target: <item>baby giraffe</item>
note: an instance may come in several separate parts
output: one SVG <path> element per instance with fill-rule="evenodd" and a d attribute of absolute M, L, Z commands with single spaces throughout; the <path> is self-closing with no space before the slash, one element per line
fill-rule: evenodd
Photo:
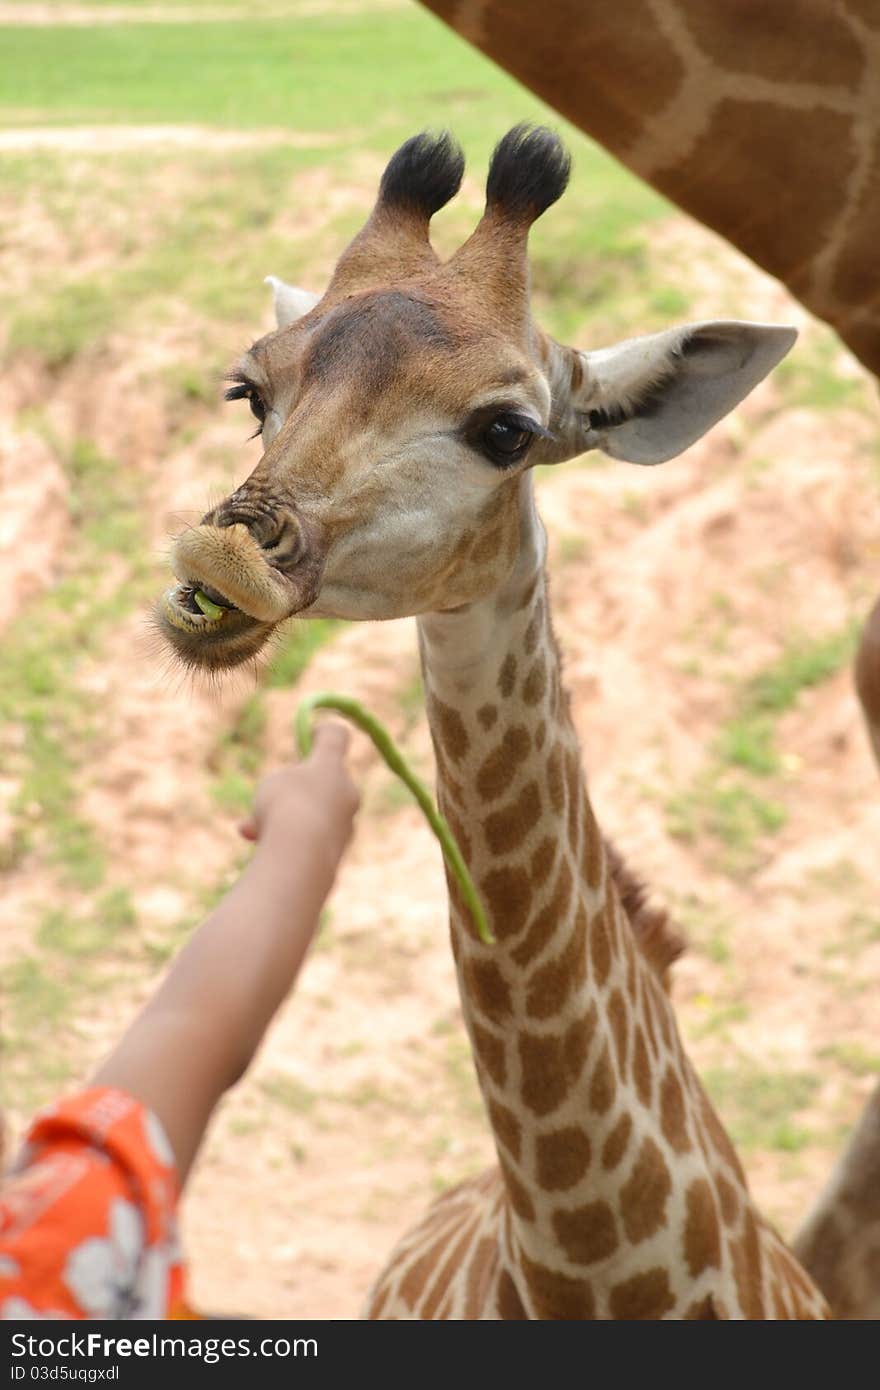
<path fill-rule="evenodd" d="M 161 602 L 158 622 L 175 652 L 187 665 L 218 672 L 251 658 L 291 615 L 376 619 L 416 616 L 441 803 L 486 905 L 496 944 L 482 944 L 451 882 L 451 930 L 463 1011 L 498 1155 L 498 1168 L 444 1196 L 394 1254 L 369 1299 L 369 1316 L 419 1318 L 823 1318 L 825 1301 L 753 1204 L 738 1159 L 684 1052 L 661 976 L 675 948 L 603 840 L 591 808 L 550 619 L 543 530 L 534 506 L 531 470 L 598 447 L 617 459 L 652 465 L 678 455 L 742 399 L 789 350 L 794 331 L 735 322 L 697 323 L 588 353 L 557 344 L 531 321 L 526 243 L 530 224 L 564 192 L 570 162 L 552 132 L 517 128 L 500 141 L 490 164 L 485 213 L 469 240 L 444 264 L 430 247 L 429 218 L 458 191 L 464 160 L 449 138 L 414 137 L 387 166 L 371 217 L 342 256 L 320 301 L 273 280 L 279 329 L 255 343 L 235 367 L 230 398 L 246 398 L 261 426 L 265 453 L 251 476 L 174 546 L 176 585 Z"/>

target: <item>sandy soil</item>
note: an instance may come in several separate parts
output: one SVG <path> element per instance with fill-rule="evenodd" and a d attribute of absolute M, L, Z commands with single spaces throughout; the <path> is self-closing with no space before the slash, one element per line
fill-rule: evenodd
<path fill-rule="evenodd" d="M 870 606 L 877 568 L 876 413 L 787 408 L 771 383 L 683 458 L 657 470 L 572 465 L 540 480 L 540 504 L 549 528 L 556 622 L 599 817 L 630 859 L 690 928 L 694 947 L 677 969 L 676 999 L 697 1066 L 811 1075 L 816 1087 L 796 1117 L 808 1138 L 796 1146 L 751 1142 L 744 1157 L 760 1202 L 788 1233 L 798 1224 L 872 1084 L 871 1069 L 842 1063 L 842 1046 L 876 1057 L 876 1001 L 880 978 L 876 844 L 880 835 L 880 797 L 847 670 L 804 693 L 779 724 L 784 775 L 772 790 L 788 811 L 784 827 L 758 840 L 748 864 L 733 871 L 705 835 L 689 842 L 670 835 L 668 806 L 705 769 L 737 684 L 775 659 L 791 636 L 818 638 Z M 227 1101 L 214 1124 L 184 1208 L 195 1300 L 206 1308 L 266 1316 L 354 1317 L 388 1249 L 437 1192 L 490 1161 L 492 1147 L 470 1067 L 446 936 L 444 890 L 437 846 L 363 742 L 356 740 L 352 761 L 365 793 L 357 837 L 333 898 L 328 923 L 294 999 L 281 1014 L 252 1073 Z M 81 811 L 98 827 L 114 881 L 131 887 L 144 937 L 160 940 L 202 887 L 231 875 L 240 852 L 232 813 L 219 813 L 207 790 L 219 732 L 228 729 L 250 691 L 243 682 L 219 692 L 193 687 L 163 673 L 141 611 L 121 622 L 79 675 L 102 714 L 101 756 L 88 768 Z M 11 409 L 50 393 L 53 415 L 144 473 L 158 569 L 170 518 L 197 508 L 227 482 L 211 460 L 241 438 L 241 421 L 212 415 L 196 442 L 169 449 L 160 393 L 142 369 L 161 360 L 161 345 L 130 340 L 102 367 L 103 391 L 94 392 L 94 363 L 42 383 L 23 368 L 4 388 Z M 65 484 L 36 435 L 0 437 L 4 613 L 20 610 L 52 578 L 66 535 Z M 407 622 L 351 628 L 316 656 L 299 689 L 335 686 L 363 699 L 391 727 L 426 772 L 431 762 L 424 712 L 412 696 L 417 670 L 413 625 Z M 804 320 L 779 289 L 703 234 L 675 220 L 658 231 L 669 257 L 706 267 L 695 316 L 717 316 L 735 301 L 739 317 Z M 132 982 L 106 982 L 71 1042 L 85 1074 L 150 990 L 155 971 Z M 23 906 L 51 895 L 52 883 L 27 859 L 7 876 L 0 937 L 6 957 L 20 942 Z M 263 764 L 288 756 L 296 691 L 268 691 Z M 241 452 L 242 476 L 257 458 Z M 854 936 L 856 917 L 874 926 Z"/>

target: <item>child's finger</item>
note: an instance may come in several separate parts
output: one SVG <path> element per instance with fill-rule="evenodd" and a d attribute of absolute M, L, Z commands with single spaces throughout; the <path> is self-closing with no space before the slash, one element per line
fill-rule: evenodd
<path fill-rule="evenodd" d="M 239 833 L 244 839 L 254 842 L 257 840 L 257 828 L 254 818 L 250 817 L 239 823 L 237 828 Z"/>
<path fill-rule="evenodd" d="M 347 725 L 338 720 L 333 719 L 320 721 L 314 734 L 313 754 L 322 757 L 334 757 L 341 760 L 346 754 L 350 740 L 350 731 Z"/>

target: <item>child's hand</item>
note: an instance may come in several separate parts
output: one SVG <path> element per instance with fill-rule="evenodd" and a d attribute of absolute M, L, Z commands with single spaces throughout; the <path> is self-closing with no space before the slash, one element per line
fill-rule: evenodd
<path fill-rule="evenodd" d="M 354 818 L 360 803 L 359 794 L 344 764 L 350 736 L 348 728 L 338 721 L 322 722 L 317 726 L 312 753 L 303 763 L 286 766 L 264 777 L 257 787 L 252 814 L 238 827 L 245 839 L 264 842 L 270 835 L 275 842 L 309 840 L 334 871 L 351 837 Z"/>

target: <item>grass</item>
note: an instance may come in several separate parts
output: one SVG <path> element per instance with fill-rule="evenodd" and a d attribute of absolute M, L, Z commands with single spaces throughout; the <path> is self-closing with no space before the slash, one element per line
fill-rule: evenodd
<path fill-rule="evenodd" d="M 266 673 L 266 684 L 271 688 L 288 688 L 296 684 L 317 651 L 341 632 L 348 624 L 334 619 L 311 619 L 299 621 L 294 620 L 285 626 Z"/>
<path fill-rule="evenodd" d="M 865 377 L 860 374 L 856 375 L 842 367 L 840 347 L 832 334 L 813 336 L 780 364 L 776 374 L 779 387 L 787 404 L 791 406 L 806 407 L 816 410 L 837 410 L 865 405 L 870 388 Z"/>
<path fill-rule="evenodd" d="M 280 1073 L 276 1073 L 261 1079 L 259 1086 L 260 1090 L 271 1102 L 297 1114 L 306 1115 L 313 1111 L 320 1098 L 317 1093 L 294 1077 Z"/>
<path fill-rule="evenodd" d="M 803 691 L 810 689 L 828 679 L 849 662 L 854 652 L 859 628 L 853 623 L 848 623 L 845 627 L 816 639 L 791 639 L 777 661 L 751 679 L 746 686 L 744 701 L 749 712 L 781 714 L 792 708 Z"/>
<path fill-rule="evenodd" d="M 833 1061 L 850 1074 L 860 1078 L 880 1073 L 880 1053 L 870 1050 L 858 1041 L 846 1041 L 828 1045 L 818 1054 Z"/>
<path fill-rule="evenodd" d="M 783 828 L 787 818 L 786 809 L 781 803 L 758 794 L 742 779 L 709 767 L 687 788 L 669 798 L 666 804 L 666 820 L 669 834 L 690 844 L 709 839 L 715 846 L 714 857 L 723 870 L 735 876 L 754 867 L 760 841 Z"/>
<path fill-rule="evenodd" d="M 79 769 L 90 749 L 96 726 L 95 706 L 79 685 L 78 674 L 85 662 L 98 654 L 108 629 L 133 609 L 149 575 L 138 504 L 140 486 L 87 440 L 75 439 L 68 450 L 61 450 L 61 460 L 70 483 L 69 508 L 75 536 L 65 552 L 65 574 L 4 633 L 4 677 L 0 694 L 0 748 L 16 729 L 18 733 L 6 750 L 6 767 L 20 779 L 12 810 L 17 820 L 15 840 L 19 857 L 37 840 L 45 844 L 49 860 L 80 888 L 94 889 L 104 877 L 104 858 L 95 834 L 77 809 Z M 112 583 L 106 558 L 120 561 Z"/>
<path fill-rule="evenodd" d="M 724 967 L 729 966 L 733 960 L 732 940 L 735 934 L 736 925 L 732 918 L 724 912 L 714 903 L 695 893 L 688 893 L 676 900 L 673 916 L 685 932 L 689 947 L 697 950 L 715 964 Z"/>
<path fill-rule="evenodd" d="M 793 1153 L 807 1146 L 814 1138 L 808 1129 L 797 1122 L 797 1115 L 807 1107 L 817 1092 L 819 1083 L 817 1077 L 804 1072 L 775 1072 L 766 1070 L 747 1060 L 743 1060 L 736 1066 L 722 1066 L 709 1069 L 703 1074 L 703 1081 L 735 1144 L 746 1152 L 762 1149 Z"/>
<path fill-rule="evenodd" d="M 600 342 L 631 328 L 633 313 L 650 329 L 686 307 L 683 291 L 655 284 L 644 230 L 668 205 L 428 14 L 410 7 L 398 11 L 266 21 L 51 29 L 13 27 L 0 51 L 0 120 L 33 124 L 35 110 L 53 122 L 197 122 L 240 129 L 274 126 L 296 132 L 290 145 L 219 152 L 204 148 L 189 158 L 185 199 L 168 198 L 168 187 L 180 182 L 180 154 L 159 150 L 146 161 L 128 153 L 83 163 L 53 154 L 4 156 L 7 210 L 16 218 L 23 194 L 40 188 L 58 232 L 84 249 L 49 277 L 35 276 L 26 298 L 0 287 L 0 308 L 8 319 L 6 356 L 29 351 L 57 372 L 132 324 L 160 326 L 174 316 L 183 300 L 198 317 L 236 325 L 230 356 L 245 326 L 253 327 L 266 301 L 261 278 L 272 270 L 317 286 L 366 213 L 383 160 L 416 128 L 451 126 L 464 145 L 476 183 L 436 218 L 436 235 L 450 248 L 469 233 L 480 207 L 479 187 L 493 143 L 509 126 L 524 119 L 547 120 L 561 130 L 575 152 L 575 173 L 565 200 L 535 230 L 531 239 L 536 306 L 551 332 L 581 338 L 587 326 Z M 355 189 L 350 208 L 323 213 L 321 195 L 299 182 L 315 169 L 332 172 L 339 186 Z M 82 269 L 95 227 L 106 222 L 108 205 L 119 231 L 114 257 L 97 272 Z M 197 400 L 206 391 L 188 367 L 186 397 Z"/>
<path fill-rule="evenodd" d="M 733 696 L 734 712 L 721 727 L 713 743 L 705 766 L 689 785 L 670 796 L 666 804 L 667 829 L 675 838 L 694 844 L 708 841 L 711 855 L 725 872 L 736 875 L 756 867 L 761 844 L 785 826 L 788 816 L 780 775 L 785 771 L 784 757 L 777 746 L 779 718 L 795 708 L 802 696 L 833 676 L 851 660 L 858 634 L 857 626 L 850 622 L 839 629 L 811 639 L 793 636 L 773 662 L 738 685 Z M 754 785 L 753 778 L 766 783 L 776 778 L 769 791 Z"/>

